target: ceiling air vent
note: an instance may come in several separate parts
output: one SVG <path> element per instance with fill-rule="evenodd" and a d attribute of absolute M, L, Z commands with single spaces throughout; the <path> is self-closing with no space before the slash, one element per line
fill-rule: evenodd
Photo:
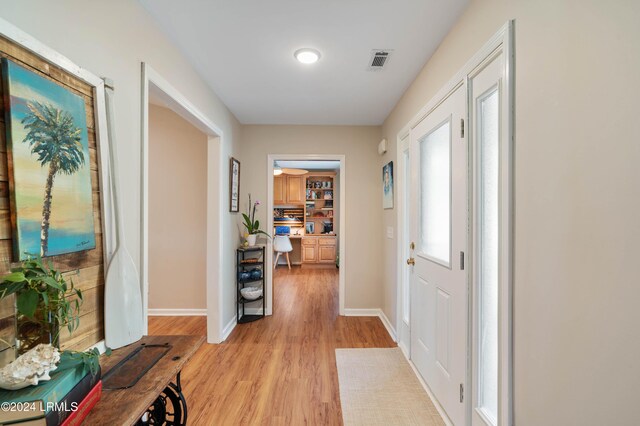
<path fill-rule="evenodd" d="M 374 71 L 378 71 L 383 69 L 383 68 L 388 62 L 392 52 L 392 50 L 384 49 L 386 50 L 377 49 L 371 50 L 371 57 L 369 63 L 368 69 Z"/>

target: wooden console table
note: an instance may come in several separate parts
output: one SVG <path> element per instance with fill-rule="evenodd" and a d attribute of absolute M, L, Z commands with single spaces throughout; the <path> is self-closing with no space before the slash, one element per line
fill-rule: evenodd
<path fill-rule="evenodd" d="M 107 377 L 111 369 L 117 365 L 130 354 L 142 346 L 153 345 L 165 345 L 170 347 L 164 356 L 139 379 L 136 384 L 128 388 L 115 390 L 103 389 L 101 399 L 83 422 L 88 425 L 134 425 L 150 408 L 161 411 L 165 409 L 159 405 L 165 400 L 159 397 L 168 391 L 178 394 L 182 400 L 180 380 L 180 371 L 205 340 L 204 336 L 145 336 L 139 341 L 133 344 L 113 351 L 111 355 L 102 357 L 100 362 L 103 374 L 103 379 Z M 183 411 L 186 420 L 186 404 Z M 176 377 L 176 384 L 171 382 Z"/>

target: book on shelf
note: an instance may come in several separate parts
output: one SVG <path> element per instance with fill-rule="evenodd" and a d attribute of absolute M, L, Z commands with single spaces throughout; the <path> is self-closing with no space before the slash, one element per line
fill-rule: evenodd
<path fill-rule="evenodd" d="M 0 411 L 0 425 L 10 425 L 14 424 L 22 426 L 32 425 L 53 426 L 59 425 L 72 413 L 95 386 L 100 379 L 100 371 L 95 375 L 83 372 L 82 368 L 70 368 L 64 370 L 51 372 L 51 380 L 39 384 L 15 391 L 0 390 L 0 401 L 17 404 L 25 409 L 18 411 Z"/>

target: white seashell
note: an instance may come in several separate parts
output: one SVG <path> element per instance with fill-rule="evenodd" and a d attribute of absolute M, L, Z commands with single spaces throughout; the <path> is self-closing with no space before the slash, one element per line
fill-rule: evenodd
<path fill-rule="evenodd" d="M 31 385 L 36 385 L 41 381 L 47 381 L 51 379 L 49 372 L 53 371 L 57 368 L 57 364 L 60 360 L 60 354 L 58 349 L 49 344 L 40 344 L 19 357 L 14 361 L 0 370 L 0 388 L 8 390 L 16 390 L 24 388 Z"/>

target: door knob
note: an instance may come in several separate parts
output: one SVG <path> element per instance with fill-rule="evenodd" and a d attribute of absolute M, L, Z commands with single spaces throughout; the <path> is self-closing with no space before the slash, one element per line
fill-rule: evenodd
<path fill-rule="evenodd" d="M 411 258 L 407 259 L 407 264 L 409 265 L 413 265 L 411 266 L 415 265 L 415 260 L 412 256 Z"/>

